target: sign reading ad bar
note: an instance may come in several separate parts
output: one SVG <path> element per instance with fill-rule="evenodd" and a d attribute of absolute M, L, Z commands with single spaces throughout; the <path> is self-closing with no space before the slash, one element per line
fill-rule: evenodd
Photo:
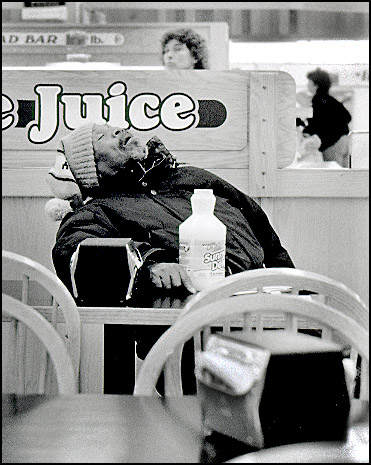
<path fill-rule="evenodd" d="M 121 46 L 124 42 L 124 35 L 117 33 L 88 33 L 81 31 L 71 31 L 67 32 L 2 32 L 2 46 L 25 46 L 29 45 L 46 46 L 67 46 L 71 45 L 86 46 Z"/>

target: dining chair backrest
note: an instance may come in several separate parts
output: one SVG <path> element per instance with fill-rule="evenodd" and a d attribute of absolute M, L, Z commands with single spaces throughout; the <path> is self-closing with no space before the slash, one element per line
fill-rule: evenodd
<path fill-rule="evenodd" d="M 241 294 L 245 292 L 264 292 L 268 293 L 275 292 L 282 292 L 297 295 L 302 291 L 307 291 L 314 294 L 316 299 L 330 306 L 335 308 L 358 322 L 364 328 L 369 329 L 369 309 L 359 296 L 352 290 L 343 284 L 328 277 L 309 271 L 290 268 L 261 268 L 263 269 L 249 270 L 230 276 L 219 285 L 199 293 L 185 307 L 181 316 L 202 306 L 208 303 L 237 294 Z"/>
<path fill-rule="evenodd" d="M 80 358 L 81 336 L 81 325 L 79 312 L 75 302 L 69 291 L 63 283 L 55 274 L 39 263 L 27 257 L 8 251 L 2 250 L 3 277 L 3 283 L 9 273 L 13 279 L 21 284 L 21 291 L 18 296 L 12 295 L 14 297 L 19 297 L 20 301 L 28 305 L 32 305 L 32 298 L 30 289 L 34 283 L 40 285 L 50 298 L 49 303 L 51 307 L 50 323 L 57 331 L 57 324 L 59 320 L 58 313 L 62 313 L 65 326 L 64 340 L 74 369 L 75 377 L 79 383 Z M 19 384 L 18 387 L 18 393 L 29 393 L 25 376 L 26 366 L 25 368 L 27 334 L 23 325 L 20 323 L 15 325 L 14 336 L 17 345 L 18 373 Z M 48 357 L 45 353 L 45 359 L 40 363 L 41 367 L 41 373 L 39 377 L 37 391 L 44 392 Z M 9 292 L 3 288 L 3 293 L 12 294 Z"/>
<path fill-rule="evenodd" d="M 315 299 L 337 309 L 355 320 L 363 327 L 369 330 L 369 310 L 366 305 L 356 293 L 340 282 L 319 274 L 303 270 L 288 268 L 270 268 L 245 271 L 230 277 L 222 284 L 197 295 L 184 309 L 180 317 L 186 313 L 200 307 L 206 303 L 237 294 L 249 292 L 288 293 L 295 296 L 304 291 L 312 294 L 303 298 Z M 350 350 L 350 360 L 346 360 L 349 371 L 354 371 L 358 381 L 360 384 L 361 359 L 353 346 Z M 307 321 L 299 321 L 297 317 L 292 316 L 289 321 L 281 322 L 281 326 L 292 331 L 310 329 Z M 275 322 L 269 315 L 264 321 L 260 317 L 255 323 L 255 329 L 260 332 L 267 324 L 272 327 Z M 320 330 L 322 338 L 329 340 L 338 338 L 330 328 L 316 328 Z M 172 370 L 180 370 L 181 349 L 177 351 L 177 355 L 172 357 Z M 363 367 L 364 374 L 362 382 L 367 384 L 367 377 L 366 368 Z M 228 329 L 228 323 L 222 329 Z M 200 345 L 196 339 L 196 345 Z M 361 390 L 365 384 L 361 384 Z"/>
<path fill-rule="evenodd" d="M 193 337 L 195 342 L 195 350 L 199 350 L 204 346 L 212 326 L 227 333 L 238 327 L 246 330 L 261 331 L 272 328 L 292 332 L 316 329 L 316 335 L 328 339 L 334 339 L 348 344 L 355 359 L 359 355 L 362 359 L 362 397 L 368 397 L 368 352 L 364 350 L 368 343 L 368 310 L 356 294 L 341 284 L 315 274 L 291 269 L 264 269 L 243 272 L 226 278 L 222 284 L 201 292 L 193 297 L 187 304 L 179 318 L 173 325 L 156 343 L 148 354 L 138 374 L 134 394 L 139 395 L 153 395 L 153 387 L 163 369 L 165 374 L 165 395 L 182 395 L 182 385 L 180 364 L 183 346 L 186 341 Z M 302 290 L 315 292 L 315 296 L 297 294 Z"/>
<path fill-rule="evenodd" d="M 2 294 L 2 312 L 21 322 L 34 333 L 45 347 L 54 365 L 58 386 L 58 390 L 60 394 L 72 394 L 77 393 L 77 385 L 74 370 L 71 359 L 68 353 L 66 346 L 61 337 L 51 324 L 32 307 L 6 294 Z"/>

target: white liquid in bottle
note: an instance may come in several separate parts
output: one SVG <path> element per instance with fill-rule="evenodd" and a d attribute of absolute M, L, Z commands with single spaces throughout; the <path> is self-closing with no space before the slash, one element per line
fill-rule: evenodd
<path fill-rule="evenodd" d="M 179 227 L 179 263 L 186 266 L 189 275 L 196 290 L 202 290 L 223 280 L 225 273 L 226 233 L 226 227 L 214 214 L 214 209 L 216 200 L 212 189 L 195 189 L 191 199 L 192 211 L 192 215 L 183 222 Z"/>

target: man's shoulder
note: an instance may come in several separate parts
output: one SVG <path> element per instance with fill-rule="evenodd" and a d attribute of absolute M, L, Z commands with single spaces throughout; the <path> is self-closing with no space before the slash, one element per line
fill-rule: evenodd
<path fill-rule="evenodd" d="M 201 189 L 213 189 L 216 195 L 228 196 L 225 191 L 233 190 L 233 187 L 226 181 L 208 170 L 188 165 L 179 167 L 170 180 L 170 182 L 174 188 L 192 191 L 196 188 Z"/>
<path fill-rule="evenodd" d="M 94 211 L 87 205 L 83 204 L 73 211 L 68 213 L 62 220 L 60 224 L 60 228 L 73 223 L 77 222 L 82 223 L 82 222 L 91 221 L 94 217 Z"/>
<path fill-rule="evenodd" d="M 179 165 L 177 169 L 177 173 L 180 174 L 186 175 L 189 174 L 198 173 L 203 174 L 207 174 L 208 172 L 204 169 L 191 165 Z"/>
<path fill-rule="evenodd" d="M 208 170 L 191 165 L 181 165 L 178 166 L 175 179 L 187 179 L 196 181 L 207 181 L 219 179 L 219 178 Z"/>
<path fill-rule="evenodd" d="M 231 200 L 236 199 L 242 200 L 242 198 L 251 201 L 253 200 L 237 188 L 224 179 L 205 169 L 187 165 L 187 166 L 178 167 L 176 176 L 173 180 L 173 186 L 177 186 L 181 189 L 186 189 L 190 190 L 195 188 L 206 189 L 213 189 L 214 195 Z"/>

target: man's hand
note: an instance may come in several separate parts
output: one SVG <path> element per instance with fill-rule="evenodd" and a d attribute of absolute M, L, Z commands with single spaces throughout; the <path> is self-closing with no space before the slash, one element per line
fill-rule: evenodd
<path fill-rule="evenodd" d="M 193 285 L 184 265 L 182 265 L 175 263 L 156 263 L 149 267 L 150 278 L 156 287 L 170 289 L 174 287 L 178 287 L 183 286 L 192 294 L 196 293 L 196 290 Z"/>

